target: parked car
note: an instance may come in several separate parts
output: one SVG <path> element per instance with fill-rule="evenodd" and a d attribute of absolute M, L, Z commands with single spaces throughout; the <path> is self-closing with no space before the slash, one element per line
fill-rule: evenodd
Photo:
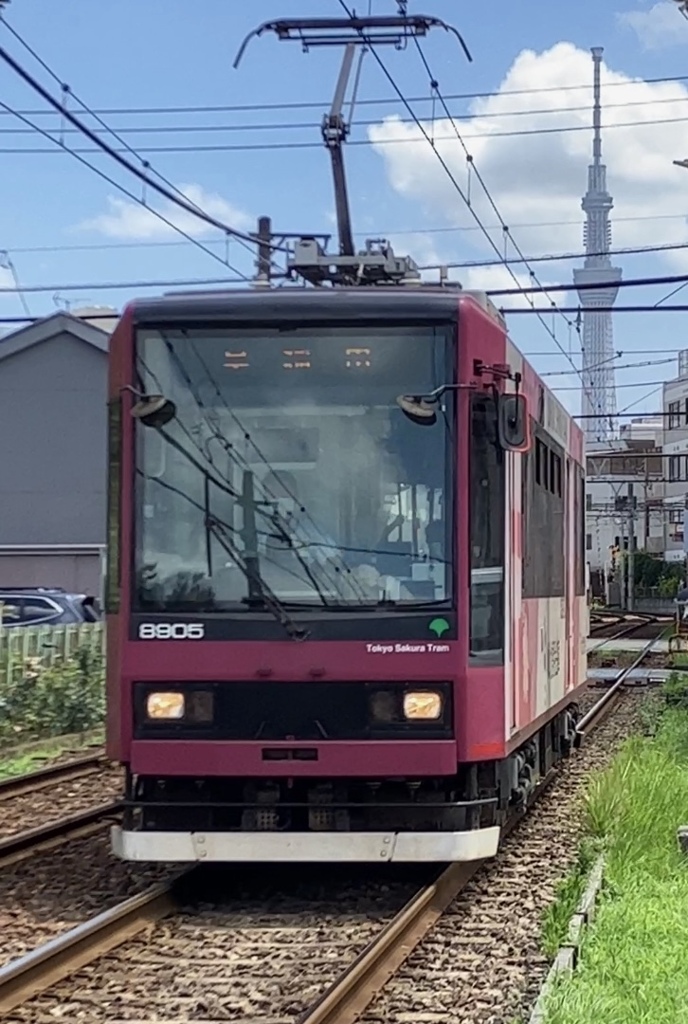
<path fill-rule="evenodd" d="M 101 617 L 101 611 L 97 599 L 89 595 L 69 593 L 61 588 L 24 588 L 20 587 L 6 588 L 0 587 L 0 621 L 4 627 L 48 625 L 52 626 L 99 622 Z"/>

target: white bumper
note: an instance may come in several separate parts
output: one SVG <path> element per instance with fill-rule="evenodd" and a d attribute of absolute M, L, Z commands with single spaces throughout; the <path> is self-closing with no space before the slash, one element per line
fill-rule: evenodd
<path fill-rule="evenodd" d="M 460 832 L 294 832 L 201 832 L 125 831 L 119 826 L 113 826 L 111 834 L 114 854 L 123 860 L 150 862 L 365 862 L 369 863 L 392 862 L 468 862 L 496 856 L 500 835 L 499 827 Z"/>

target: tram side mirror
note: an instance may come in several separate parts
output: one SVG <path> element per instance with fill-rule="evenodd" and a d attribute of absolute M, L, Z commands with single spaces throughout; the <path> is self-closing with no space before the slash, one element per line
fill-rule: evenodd
<path fill-rule="evenodd" d="M 147 395 L 137 392 L 133 392 L 138 399 L 132 407 L 130 411 L 131 416 L 147 427 L 158 428 L 163 427 L 176 416 L 176 407 L 173 402 L 162 395 Z"/>
<path fill-rule="evenodd" d="M 437 398 L 434 394 L 423 396 L 399 395 L 396 400 L 398 405 L 407 418 L 417 425 L 424 426 L 433 426 L 437 421 Z"/>
<path fill-rule="evenodd" d="M 507 393 L 499 395 L 497 414 L 497 424 L 499 443 L 503 449 L 524 452 L 529 450 L 531 444 L 528 403 L 526 397 L 522 394 Z"/>

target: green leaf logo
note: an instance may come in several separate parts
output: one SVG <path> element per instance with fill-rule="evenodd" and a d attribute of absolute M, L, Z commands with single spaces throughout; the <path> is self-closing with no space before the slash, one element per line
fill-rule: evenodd
<path fill-rule="evenodd" d="M 450 623 L 444 618 L 435 618 L 430 623 L 428 628 L 435 634 L 438 639 L 446 632 L 450 629 Z"/>

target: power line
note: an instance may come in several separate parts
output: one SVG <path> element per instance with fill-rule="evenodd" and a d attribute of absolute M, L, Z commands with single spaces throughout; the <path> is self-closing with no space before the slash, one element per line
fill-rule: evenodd
<path fill-rule="evenodd" d="M 637 388 L 647 386 L 662 386 L 669 381 L 660 380 L 662 381 L 652 381 L 628 382 L 614 385 L 618 388 Z M 561 391 L 576 391 L 580 390 L 579 385 L 571 386 L 559 386 L 557 385 L 552 387 L 552 390 Z"/>
<path fill-rule="evenodd" d="M 132 240 L 122 242 L 45 245 L 39 246 L 10 246 L 8 250 L 16 255 L 50 253 L 147 248 L 167 248 L 184 246 L 190 242 L 174 241 L 160 241 Z M 522 264 L 524 260 L 515 257 L 504 260 L 469 260 L 458 262 L 427 264 L 420 266 L 420 270 L 449 269 L 466 269 L 497 266 L 504 264 Z M 688 242 L 681 243 L 659 243 L 633 247 L 621 247 L 607 251 L 609 255 L 625 255 L 648 254 L 688 249 Z M 374 230 L 355 233 L 362 237 L 374 236 L 387 238 L 404 235 L 421 235 L 441 232 L 475 230 L 473 226 L 465 228 L 437 228 L 400 230 L 389 232 Z M 588 254 L 582 251 L 578 252 L 569 251 L 560 253 L 549 253 L 531 256 L 525 260 L 529 263 L 555 262 L 581 259 Z M 210 238 L 193 239 L 194 244 L 219 245 L 225 244 L 222 239 Z M 551 225 L 514 225 L 518 227 L 546 227 Z M 579 224 L 575 221 L 562 223 Z"/>
<path fill-rule="evenodd" d="M 106 124 L 98 114 L 86 105 L 70 89 L 69 94 L 83 106 L 85 112 L 104 127 L 94 130 L 95 134 L 105 133 L 115 135 L 128 149 L 128 144 L 116 132 L 127 134 L 159 134 L 217 132 L 245 132 L 309 130 L 320 127 L 316 121 L 280 122 L 264 122 L 237 124 L 226 124 L 136 125 L 118 126 L 117 130 Z M 556 115 L 590 111 L 588 106 L 573 107 L 527 108 L 504 111 L 495 111 L 473 114 L 454 113 L 446 116 L 465 121 L 481 121 L 514 117 Z M 605 111 L 610 109 L 683 103 L 685 98 L 664 98 L 635 101 L 605 105 Z M 351 119 L 350 126 L 360 128 L 380 125 L 380 118 L 358 119 Z M 26 129 L 0 128 L 0 135 L 17 135 L 28 134 Z M 69 134 L 80 134 L 79 129 L 73 128 L 52 129 L 61 136 Z M 64 84 L 33 51 L 28 49 L 64 89 Z M 395 123 L 406 124 L 416 123 L 410 118 L 398 117 Z M 29 116 L 36 116 L 36 112 L 21 111 Z M 638 123 L 651 123 L 644 120 Z"/>
<path fill-rule="evenodd" d="M 183 283 L 176 281 L 158 281 L 154 282 L 100 283 L 41 286 L 22 288 L 23 291 L 47 292 L 52 290 L 63 291 L 86 289 L 132 287 L 172 287 Z M 595 312 L 630 312 L 637 313 L 688 312 L 688 304 L 659 308 L 652 306 L 604 307 L 596 308 Z M 500 312 L 506 315 L 541 313 L 543 315 L 552 313 L 547 307 L 529 308 L 501 308 Z M 568 352 L 556 351 L 522 353 L 528 358 L 565 358 L 568 362 L 571 357 Z M 21 323 L 36 322 L 46 317 L 14 316 L 0 317 L 0 323 Z M 96 313 L 93 318 L 102 319 L 117 319 L 120 313 Z M 633 350 L 639 352 L 682 352 L 684 348 L 668 349 L 663 348 L 648 350 Z M 582 312 L 582 307 L 559 307 L 562 311 L 573 315 Z M 245 284 L 244 278 L 235 280 L 222 278 L 218 283 L 225 284 Z M 202 285 L 215 283 L 215 279 L 195 279 L 195 283 Z M 13 294 L 15 289 L 0 289 L 0 294 Z M 578 374 L 578 368 L 574 371 Z"/>
<path fill-rule="evenodd" d="M 4 49 L 0 46 L 0 58 L 13 69 L 18 76 L 35 91 L 63 117 L 76 127 L 101 150 L 111 157 L 121 166 L 136 177 L 147 186 L 181 209 L 228 235 L 245 241 L 255 246 L 255 239 L 243 232 L 237 230 L 178 195 L 174 191 L 159 183 L 122 156 L 120 152 L 103 140 L 62 104 L 57 100 Z M 270 243 L 272 249 L 284 248 Z M 70 150 L 73 154 L 78 151 Z"/>
<path fill-rule="evenodd" d="M 470 203 L 470 197 L 466 195 L 450 168 L 436 147 L 434 139 L 430 137 L 372 43 L 360 29 L 359 34 L 374 58 L 380 69 L 423 135 L 455 189 L 490 245 L 501 259 L 501 254 L 493 239 L 483 224 L 481 219 Z M 537 316 L 549 335 L 565 355 L 565 350 L 542 316 Z M 504 225 L 503 220 L 491 196 L 483 183 L 484 189 L 500 222 Z M 426 66 L 434 91 L 438 92 L 437 84 L 426 62 Z M 344 0 L 339 0 L 340 5 L 351 20 L 352 14 Z M 511 268 L 507 265 L 506 270 L 518 284 L 518 279 Z M 464 149 L 466 148 L 455 125 L 455 131 Z M 579 370 L 575 370 L 580 376 L 581 384 L 585 389 L 585 384 Z M 567 356 L 574 367 L 573 360 Z"/>
<path fill-rule="evenodd" d="M 90 170 L 126 196 L 133 202 L 154 216 L 190 242 L 204 250 L 213 258 L 246 281 L 249 278 L 227 261 L 198 241 L 158 210 L 149 206 L 139 197 L 99 168 L 90 163 L 73 150 L 65 148 L 65 152 L 69 153 Z M 15 114 L 19 119 L 28 124 L 41 134 L 45 134 L 43 129 L 31 122 L 28 118 L 13 111 L 1 100 L 0 107 Z M 55 139 L 56 145 L 61 145 Z"/>
<path fill-rule="evenodd" d="M 138 152 L 147 154 L 217 152 L 258 152 L 291 151 L 321 149 L 321 143 L 310 141 L 282 141 L 262 143 L 167 145 L 139 145 Z M 539 136 L 572 132 L 589 131 L 589 126 L 584 125 L 486 132 L 472 132 L 466 136 L 467 140 Z M 419 138 L 372 139 L 347 139 L 347 147 L 384 147 L 398 145 L 418 144 Z M 631 128 L 638 129 L 668 124 L 688 123 L 688 116 L 684 117 L 619 123 L 607 125 L 605 131 L 621 128 Z M 38 147 L 1 147 L 0 153 L 7 155 L 52 155 L 60 151 Z M 100 137 L 93 135 L 98 147 L 71 148 L 69 152 L 85 155 L 98 152 L 102 147 Z M 108 145 L 109 155 L 119 159 L 126 149 Z M 453 136 L 448 134 L 435 135 L 434 142 L 451 141 Z M 237 237 L 241 237 L 234 228 L 230 230 Z M 84 129 L 91 134 L 89 129 L 84 125 Z"/>
<path fill-rule="evenodd" d="M 684 351 L 687 346 L 671 348 L 634 349 L 624 353 L 638 355 L 642 354 L 671 353 L 677 354 Z M 560 353 L 554 353 L 550 351 L 544 352 L 537 351 L 531 352 L 526 351 L 521 354 L 527 358 L 544 357 L 559 357 Z"/>
<path fill-rule="evenodd" d="M 486 289 L 486 293 L 491 296 L 509 296 L 521 294 L 540 294 L 550 292 L 565 292 L 569 291 L 600 290 L 600 282 L 591 282 L 577 285 L 570 283 L 548 285 L 544 287 L 539 285 L 520 286 L 516 288 L 504 289 Z M 681 275 L 669 275 L 626 279 L 616 283 L 615 287 L 621 288 L 673 284 L 684 282 L 688 283 L 688 274 Z M 589 311 L 594 312 L 600 311 L 599 307 L 594 307 Z M 657 309 L 661 311 L 660 307 L 652 307 Z"/>
<path fill-rule="evenodd" d="M 507 258 L 499 263 L 512 264 L 555 262 L 573 260 L 578 260 L 586 256 L 650 254 L 660 252 L 682 250 L 688 248 L 688 241 L 679 243 L 660 243 L 651 245 L 632 247 L 621 247 L 597 253 L 586 253 L 585 251 L 544 254 L 522 258 Z M 498 261 L 490 260 L 469 260 L 460 262 L 440 263 L 422 265 L 419 269 L 423 270 L 442 269 L 464 269 L 497 266 Z"/>
<path fill-rule="evenodd" d="M 674 363 L 676 361 L 670 357 L 664 359 L 660 359 L 640 361 L 617 365 L 613 367 L 615 371 L 625 369 Z M 550 371 L 539 374 L 542 378 L 546 378 L 556 376 L 571 376 L 571 370 L 561 371 Z M 600 366 L 608 365 L 615 362 L 621 353 L 611 359 L 601 361 L 593 366 L 586 368 L 590 370 L 596 369 Z"/>
<path fill-rule="evenodd" d="M 107 282 L 65 283 L 16 287 L 0 287 L 0 294 L 13 294 L 20 290 L 25 292 L 86 291 L 138 288 L 187 287 L 246 283 L 246 279 L 242 276 L 235 280 L 225 278 L 164 279 L 117 282 Z M 523 293 L 534 293 L 545 294 L 549 291 L 572 290 L 572 285 L 562 285 L 525 287 L 521 289 L 485 290 L 487 295 L 517 295 Z M 631 279 L 621 283 L 630 286 L 652 285 L 676 279 L 688 281 L 688 274 L 677 278 L 649 278 Z M 688 305 L 663 307 L 650 306 L 630 307 L 612 307 L 621 312 L 627 309 L 659 313 L 667 311 L 687 310 Z M 546 307 L 540 309 L 529 306 L 526 310 L 508 309 L 502 311 L 508 313 L 514 312 L 545 313 L 551 314 L 553 310 Z M 574 313 L 579 312 L 581 307 L 575 306 L 567 311 Z M 595 307 L 595 312 L 604 311 L 603 307 Z M 565 358 L 570 359 L 570 355 L 564 351 Z M 600 287 L 596 283 L 590 287 Z M 576 374 L 581 372 L 575 367 Z"/>
<path fill-rule="evenodd" d="M 675 304 L 668 306 L 658 307 L 653 305 L 597 306 L 587 312 L 600 313 L 649 313 L 682 312 L 688 311 L 688 304 Z M 539 313 L 545 314 L 553 312 L 547 307 L 534 307 L 522 308 L 501 306 L 499 311 L 506 315 L 515 315 Z M 583 308 L 579 306 L 564 306 L 557 308 L 562 312 L 570 314 L 578 314 L 583 312 Z"/>
<path fill-rule="evenodd" d="M 102 127 L 105 132 L 112 135 L 116 140 L 122 144 L 129 153 L 141 162 L 142 166 L 159 177 L 162 182 L 182 199 L 185 203 L 189 201 L 187 196 L 171 181 L 141 157 L 137 151 L 115 130 L 108 125 L 99 114 L 95 113 L 74 91 L 68 84 L 63 81 L 47 63 L 6 20 L 0 9 L 0 19 L 5 27 L 24 48 L 59 86 L 61 90 L 66 104 L 67 97 L 71 97 L 78 102 L 85 112 L 94 118 Z M 64 135 L 69 132 L 79 133 L 80 128 L 65 129 L 62 124 L 58 141 L 61 143 Z M 4 132 L 34 132 L 36 127 L 23 129 L 0 129 Z M 253 248 L 248 246 L 243 240 L 238 240 L 252 252 Z M 200 245 L 201 250 L 207 251 L 204 246 Z M 199 205 L 194 203 L 195 208 L 200 209 Z"/>
<path fill-rule="evenodd" d="M 76 291 L 117 290 L 121 289 L 185 287 L 236 284 L 245 284 L 248 280 L 243 276 L 235 279 L 220 278 L 185 279 L 169 280 L 142 280 L 114 282 L 63 283 L 57 284 L 25 286 L 19 287 L 0 287 L 0 294 L 14 294 L 20 291 L 27 293 L 38 293 Z"/>
<path fill-rule="evenodd" d="M 240 104 L 224 104 L 180 105 L 137 107 L 114 107 L 94 109 L 92 113 L 105 116 L 132 114 L 205 113 L 243 112 L 298 109 L 314 109 L 329 108 L 331 100 Z M 592 92 L 592 86 L 590 82 L 580 84 L 519 89 L 457 93 L 449 94 L 445 97 L 449 100 L 465 100 L 571 92 L 577 90 Z M 688 80 L 688 75 L 678 75 L 645 78 L 639 81 L 622 82 L 614 81 L 605 83 L 605 91 L 615 88 L 629 88 L 651 84 L 680 83 Z M 397 96 L 392 97 L 359 99 L 357 105 L 375 106 L 401 102 Z M 409 96 L 409 102 L 415 103 L 430 102 L 429 96 Z M 45 115 L 47 111 L 27 109 L 20 112 L 28 116 Z M 681 98 L 673 101 L 678 102 Z"/>
<path fill-rule="evenodd" d="M 501 262 L 519 286 L 518 279 L 511 269 L 511 261 L 507 259 L 506 247 L 509 240 L 518 255 L 520 263 L 524 264 L 531 278 L 547 297 L 547 293 L 509 229 L 476 163 L 465 142 L 440 90 L 439 83 L 432 71 L 417 37 L 414 42 L 424 68 L 428 76 L 431 92 L 435 94 L 451 124 L 465 155 L 470 183 L 470 175 L 474 174 L 489 204 L 501 226 L 504 239 L 505 250 Z M 576 366 L 572 358 L 565 350 L 557 338 L 555 331 L 548 326 L 542 317 L 538 317 L 557 347 L 564 353 L 579 379 L 584 392 L 588 387 L 583 378 L 581 369 Z M 564 313 L 560 313 L 569 328 L 575 326 Z M 551 302 L 555 311 L 560 312 L 553 301 Z M 530 299 L 530 303 L 534 308 L 534 301 Z M 470 194 L 467 202 L 470 208 Z M 575 325 L 578 333 L 579 328 Z"/>

